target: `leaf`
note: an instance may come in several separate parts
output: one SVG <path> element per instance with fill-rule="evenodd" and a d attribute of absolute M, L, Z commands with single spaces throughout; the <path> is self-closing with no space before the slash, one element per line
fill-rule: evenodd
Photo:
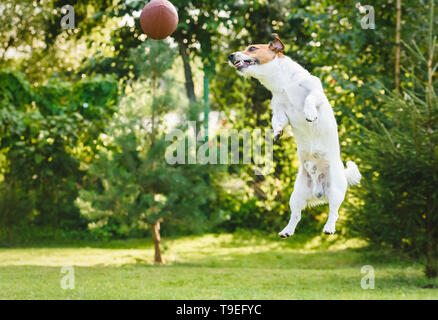
<path fill-rule="evenodd" d="M 36 154 L 34 157 L 36 163 L 39 164 L 42 162 L 43 158 L 40 154 Z"/>

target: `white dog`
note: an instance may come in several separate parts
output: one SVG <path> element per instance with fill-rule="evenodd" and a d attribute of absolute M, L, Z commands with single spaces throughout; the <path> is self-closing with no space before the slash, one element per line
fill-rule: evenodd
<path fill-rule="evenodd" d="M 236 52 L 228 56 L 230 62 L 242 75 L 254 77 L 273 93 L 271 104 L 273 112 L 272 123 L 275 140 L 280 137 L 285 126 L 290 122 L 296 143 L 300 165 L 290 200 L 291 217 L 287 226 L 279 233 L 280 237 L 285 238 L 294 234 L 297 224 L 301 218 L 301 211 L 308 205 L 320 204 L 329 201 L 329 216 L 322 232 L 328 234 L 335 234 L 335 225 L 338 218 L 338 211 L 344 199 L 348 185 L 354 185 L 360 183 L 361 175 L 355 163 L 348 161 L 346 170 L 341 160 L 337 126 L 332 108 L 324 92 L 320 80 L 291 59 L 283 54 L 284 46 L 277 34 L 273 34 L 275 40 L 266 45 L 249 45 L 244 52 Z"/>

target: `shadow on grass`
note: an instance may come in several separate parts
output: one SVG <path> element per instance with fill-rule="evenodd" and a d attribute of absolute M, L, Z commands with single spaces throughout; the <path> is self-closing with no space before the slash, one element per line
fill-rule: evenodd
<path fill-rule="evenodd" d="M 54 240 L 35 241 L 31 241 L 27 243 L 10 243 L 0 242 L 0 249 L 26 249 L 49 248 L 53 249 L 72 248 L 82 248 L 86 247 L 90 248 L 109 249 L 148 249 L 154 247 L 151 238 L 141 238 L 139 239 L 98 240 L 77 240 L 73 239 L 52 241 Z M 268 243 L 286 241 L 281 239 L 275 234 L 258 231 L 240 230 L 232 234 L 207 234 L 218 239 L 224 235 L 232 235 L 232 240 L 217 242 L 224 247 L 244 247 L 250 245 L 264 245 Z M 304 234 L 300 235 L 296 235 L 288 240 L 294 239 L 287 242 L 293 247 L 298 247 L 304 244 L 313 238 L 316 234 Z M 188 241 L 195 241 L 204 235 L 190 235 L 179 237 L 162 237 L 164 245 L 172 243 L 179 240 Z"/>
<path fill-rule="evenodd" d="M 393 268 L 401 269 L 420 265 L 410 259 L 391 255 L 390 252 L 380 252 L 370 251 L 363 249 L 345 249 L 337 251 L 329 251 L 319 250 L 312 252 L 302 252 L 278 250 L 274 250 L 251 253 L 240 253 L 230 252 L 211 255 L 195 258 L 185 261 L 174 261 L 171 265 L 188 267 L 229 268 L 238 268 L 261 269 L 267 268 L 276 269 L 307 269 L 322 270 L 352 268 L 360 268 L 365 265 L 370 265 L 376 268 L 381 267 L 390 266 Z"/>

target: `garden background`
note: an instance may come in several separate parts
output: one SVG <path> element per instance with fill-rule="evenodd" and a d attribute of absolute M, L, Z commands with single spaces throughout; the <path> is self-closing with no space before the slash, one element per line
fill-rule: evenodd
<path fill-rule="evenodd" d="M 164 41 L 148 40 L 139 27 L 139 15 L 146 1 L 1 0 L 0 15 L 0 297 L 4 299 L 27 298 L 234 299 L 334 299 L 438 298 L 438 169 L 437 30 L 438 19 L 437 0 L 377 0 L 367 4 L 358 1 L 256 0 L 173 0 L 180 18 L 176 32 Z M 200 136 L 206 137 L 204 115 L 209 111 L 208 147 L 217 148 L 219 130 L 271 128 L 270 94 L 258 81 L 239 77 L 228 64 L 227 55 L 252 43 L 269 43 L 272 32 L 278 33 L 286 46 L 285 53 L 320 78 L 338 121 L 342 159 L 356 161 L 363 176 L 361 184 L 348 190 L 334 236 L 321 234 L 328 212 L 327 206 L 306 209 L 293 237 L 283 241 L 275 236 L 289 220 L 289 200 L 298 166 L 296 146 L 289 127 L 274 148 L 274 173 L 264 176 L 254 174 L 255 164 L 192 165 L 188 164 L 170 165 L 165 161 L 166 135 L 175 126 L 187 133 L 187 121 L 196 121 Z M 375 290 L 361 288 L 362 266 L 371 265 L 375 272 Z M 75 267 L 75 290 L 60 287 L 63 266 Z M 74 28 L 62 28 L 61 20 L 67 13 L 66 4 L 74 9 Z M 370 28 L 370 9 L 364 5 L 371 5 L 375 18 L 374 28 Z"/>

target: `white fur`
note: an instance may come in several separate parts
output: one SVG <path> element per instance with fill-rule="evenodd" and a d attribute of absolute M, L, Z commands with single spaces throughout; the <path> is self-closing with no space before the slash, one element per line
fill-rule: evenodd
<path fill-rule="evenodd" d="M 271 91 L 273 96 L 271 103 L 273 112 L 272 123 L 274 131 L 274 136 L 281 133 L 284 127 L 290 122 L 296 143 L 300 165 L 290 200 L 291 217 L 287 226 L 278 234 L 282 237 L 292 236 L 301 217 L 301 212 L 306 206 L 329 202 L 329 214 L 328 219 L 323 229 L 324 233 L 331 234 L 335 233 L 335 225 L 338 218 L 338 210 L 344 199 L 348 185 L 353 185 L 360 182 L 361 176 L 357 167 L 352 161 L 347 162 L 346 170 L 341 160 L 337 126 L 332 108 L 324 92 L 320 80 L 288 57 L 277 57 L 273 60 L 263 65 L 252 65 L 240 71 L 244 75 L 256 78 L 267 88 Z M 242 53 L 238 53 L 236 59 L 244 59 L 249 58 Z"/>

